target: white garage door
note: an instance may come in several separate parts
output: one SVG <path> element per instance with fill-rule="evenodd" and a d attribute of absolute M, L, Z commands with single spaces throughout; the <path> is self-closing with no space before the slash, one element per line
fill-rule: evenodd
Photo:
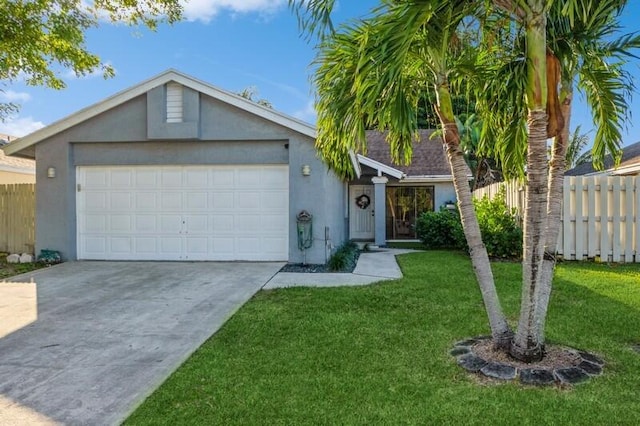
<path fill-rule="evenodd" d="M 77 238 L 79 259 L 110 260 L 251 260 L 280 261 L 288 259 L 288 166 L 257 165 L 253 166 L 141 166 L 77 167 Z"/>

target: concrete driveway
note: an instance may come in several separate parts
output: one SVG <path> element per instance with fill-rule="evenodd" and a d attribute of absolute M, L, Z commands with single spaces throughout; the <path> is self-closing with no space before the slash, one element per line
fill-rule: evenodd
<path fill-rule="evenodd" d="M 30 281 L 32 277 L 35 284 L 0 284 L 0 310 L 16 309 L 4 317 L 38 319 L 0 338 L 0 425 L 66 424 L 109 425 L 118 424 L 155 389 L 195 350 L 282 267 L 283 263 L 71 262 L 22 276 L 12 281 Z"/>

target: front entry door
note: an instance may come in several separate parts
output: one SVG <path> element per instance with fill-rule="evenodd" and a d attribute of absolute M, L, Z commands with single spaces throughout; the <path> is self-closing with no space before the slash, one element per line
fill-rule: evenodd
<path fill-rule="evenodd" d="M 353 185 L 349 187 L 350 235 L 350 239 L 367 240 L 373 240 L 375 236 L 374 203 L 374 185 Z"/>

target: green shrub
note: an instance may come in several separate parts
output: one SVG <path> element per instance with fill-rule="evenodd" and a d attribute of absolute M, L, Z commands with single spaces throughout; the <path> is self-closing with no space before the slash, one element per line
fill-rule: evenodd
<path fill-rule="evenodd" d="M 355 268 L 359 255 L 358 245 L 352 241 L 348 241 L 343 243 L 330 258 L 328 262 L 328 266 L 331 271 L 342 272 L 350 272 Z"/>
<path fill-rule="evenodd" d="M 509 209 L 505 200 L 505 193 L 504 188 L 491 200 L 486 197 L 479 200 L 474 200 L 474 205 L 483 240 L 489 256 L 495 258 L 520 258 L 522 251 L 522 230 L 518 223 L 515 209 Z M 427 248 L 448 248 L 464 250 L 468 250 L 458 211 L 442 209 L 438 212 L 428 212 L 421 215 L 416 224 L 417 235 Z"/>
<path fill-rule="evenodd" d="M 466 247 L 466 243 L 459 215 L 457 210 L 450 210 L 443 208 L 437 212 L 426 212 L 420 215 L 416 223 L 416 232 L 418 237 L 428 249 L 449 248 L 458 249 Z"/>
<path fill-rule="evenodd" d="M 486 196 L 481 199 L 474 200 L 475 209 L 482 235 L 483 241 L 487 249 L 488 254 L 492 257 L 509 258 L 520 258 L 522 253 L 522 243 L 523 233 L 516 217 L 516 209 L 509 209 L 505 200 L 505 191 L 503 186 L 498 194 L 491 200 Z"/>

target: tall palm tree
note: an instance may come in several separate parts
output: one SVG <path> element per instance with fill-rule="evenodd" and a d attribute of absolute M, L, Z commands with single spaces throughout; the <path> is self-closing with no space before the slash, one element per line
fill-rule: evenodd
<path fill-rule="evenodd" d="M 571 104 L 575 87 L 584 92 L 593 112 L 594 120 L 598 127 L 593 153 L 595 158 L 601 160 L 606 149 L 619 152 L 621 123 L 627 115 L 627 97 L 634 86 L 622 66 L 628 58 L 633 57 L 632 50 L 640 45 L 638 35 L 614 36 L 620 29 L 617 19 L 626 2 L 604 2 L 583 0 L 579 10 L 575 8 L 575 2 L 554 2 L 548 10 L 546 59 L 549 123 L 546 136 L 553 138 L 548 176 L 544 253 L 541 263 L 537 265 L 537 282 L 531 284 L 534 298 L 523 299 L 523 303 L 534 303 L 533 310 L 527 318 L 535 329 L 526 338 L 544 345 L 544 331 L 554 269 L 557 238 L 559 231 L 563 181 L 571 117 Z M 481 112 L 486 126 L 485 135 L 492 135 L 499 147 L 497 151 L 508 171 L 523 174 L 522 159 L 528 147 L 524 111 L 526 95 L 525 81 L 527 59 L 522 47 L 527 45 L 526 30 L 508 32 L 513 22 L 510 18 L 507 29 L 502 28 L 513 49 L 505 54 L 505 43 L 499 43 L 500 52 L 486 57 L 494 66 L 490 75 L 483 75 L 485 83 L 482 92 L 488 95 L 480 100 Z M 519 328 L 527 326 L 522 316 Z M 531 167 L 527 162 L 527 174 L 531 174 Z"/>
<path fill-rule="evenodd" d="M 364 128 L 376 126 L 389 131 L 389 142 L 394 156 L 409 161 L 412 136 L 415 132 L 415 106 L 419 91 L 432 86 L 437 98 L 436 111 L 441 123 L 444 141 L 463 215 L 465 234 L 472 249 L 472 259 L 488 313 L 494 339 L 501 347 L 511 332 L 504 319 L 490 273 L 486 251 L 476 236 L 477 221 L 471 207 L 464 173 L 460 139 L 453 114 L 449 85 L 460 77 L 458 71 L 468 68 L 474 71 L 464 77 L 474 81 L 483 122 L 483 140 L 493 142 L 496 154 L 507 172 L 523 174 L 525 163 L 527 208 L 525 212 L 522 297 L 518 328 L 510 345 L 511 355 L 525 361 L 537 361 L 544 355 L 544 328 L 551 289 L 564 164 L 573 80 L 568 70 L 573 66 L 595 77 L 587 88 L 587 98 L 596 101 L 602 139 L 612 147 L 619 143 L 616 125 L 626 109 L 620 99 L 628 85 L 621 84 L 621 65 L 585 66 L 576 50 L 554 48 L 555 40 L 561 46 L 560 28 L 576 32 L 580 25 L 587 27 L 595 22 L 593 16 L 606 10 L 622 10 L 626 1 L 600 2 L 593 0 L 554 2 L 549 0 L 433 1 L 425 0 L 409 2 L 387 1 L 369 19 L 353 23 L 336 33 L 328 24 L 334 0 L 312 0 L 292 2 L 311 18 L 301 19 L 302 26 L 313 33 L 328 28 L 319 56 L 320 66 L 316 75 L 318 91 L 319 128 L 318 147 L 326 160 L 339 171 L 349 172 L 348 150 L 365 151 Z M 474 49 L 463 49 L 456 37 L 456 30 L 466 14 L 478 16 L 489 41 L 475 49 L 478 58 L 493 63 L 483 71 L 468 67 L 466 53 Z M 547 140 L 555 138 L 550 168 L 547 159 Z M 613 42 L 609 49 L 618 55 L 622 44 Z M 501 31 L 491 31 L 497 24 Z"/>
<path fill-rule="evenodd" d="M 418 101 L 425 91 L 432 91 L 436 97 L 435 110 L 441 124 L 444 144 L 452 173 L 463 226 L 469 247 L 473 266 L 485 304 L 494 341 L 497 347 L 508 347 L 512 334 L 500 305 L 488 256 L 482 240 L 468 183 L 466 163 L 460 145 L 460 136 L 454 115 L 449 79 L 466 60 L 466 47 L 459 42 L 457 29 L 469 12 L 466 8 L 470 2 L 460 0 L 451 2 L 391 2 L 376 10 L 375 15 L 367 20 L 352 23 L 325 40 L 320 48 L 315 82 L 318 92 L 318 136 L 316 144 L 323 159 L 340 173 L 347 175 L 351 172 L 348 151 L 366 152 L 365 129 L 376 128 L 388 131 L 388 139 L 393 157 L 398 161 L 409 161 L 418 126 L 417 113 Z"/>

